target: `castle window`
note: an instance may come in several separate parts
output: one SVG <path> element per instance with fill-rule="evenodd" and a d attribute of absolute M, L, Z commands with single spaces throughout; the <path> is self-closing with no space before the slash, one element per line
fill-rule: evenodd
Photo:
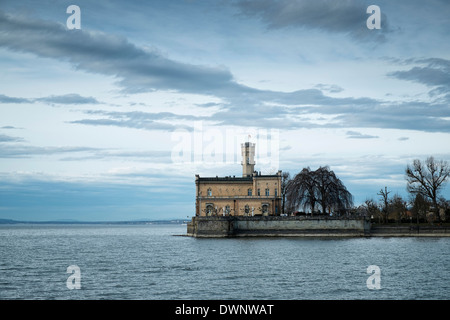
<path fill-rule="evenodd" d="M 245 205 L 245 209 L 244 210 L 247 215 L 250 211 L 250 209 L 248 205 Z"/>
<path fill-rule="evenodd" d="M 230 214 L 230 207 L 228 204 L 225 208 L 225 214 L 228 215 Z"/>
<path fill-rule="evenodd" d="M 212 191 L 210 187 L 207 191 L 207 196 L 212 196 Z"/>
<path fill-rule="evenodd" d="M 268 213 L 269 205 L 267 204 L 263 204 L 262 207 L 262 213 L 264 214 Z"/>
<path fill-rule="evenodd" d="M 275 187 L 275 191 L 274 195 L 277 196 L 277 189 Z"/>
<path fill-rule="evenodd" d="M 214 207 L 213 204 L 206 204 L 206 215 L 209 216 L 213 215 L 214 211 Z"/>
<path fill-rule="evenodd" d="M 257 191 L 257 195 L 260 196 L 260 189 L 258 187 Z"/>
<path fill-rule="evenodd" d="M 265 195 L 268 196 L 270 195 L 270 192 L 268 188 L 266 188 L 265 191 Z"/>
<path fill-rule="evenodd" d="M 252 196 L 252 189 L 248 189 L 248 196 Z"/>

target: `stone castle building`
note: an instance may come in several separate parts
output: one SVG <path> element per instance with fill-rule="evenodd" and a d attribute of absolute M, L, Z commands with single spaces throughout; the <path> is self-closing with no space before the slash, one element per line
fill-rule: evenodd
<path fill-rule="evenodd" d="M 255 143 L 246 142 L 241 145 L 242 157 L 242 168 L 243 172 L 242 177 L 229 176 L 223 177 L 201 177 L 197 174 L 195 179 L 196 187 L 196 216 L 259 216 L 280 215 L 281 211 L 281 170 L 273 175 L 263 175 L 254 170 L 255 166 Z"/>

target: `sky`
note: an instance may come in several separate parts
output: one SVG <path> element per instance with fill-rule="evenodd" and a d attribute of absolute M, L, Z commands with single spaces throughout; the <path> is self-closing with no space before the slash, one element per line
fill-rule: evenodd
<path fill-rule="evenodd" d="M 185 0 L 159 1 L 81 0 L 61 1 L 1 0 L 0 5 L 0 219 L 35 221 L 59 220 L 116 221 L 188 218 L 195 213 L 195 176 L 242 176 L 240 144 L 248 141 L 256 143 L 256 170 L 269 175 L 280 169 L 294 175 L 306 167 L 329 166 L 344 183 L 358 205 L 369 199 L 379 200 L 378 191 L 384 187 L 408 200 L 404 168 L 415 159 L 425 160 L 429 156 L 450 162 L 450 2 L 445 0 L 409 1 L 259 0 L 209 1 Z M 379 7 L 380 29 L 367 27 L 375 12 L 366 10 L 371 4 Z M 80 7 L 79 18 L 66 11 L 71 4 Z M 449 185 L 442 190 L 442 196 L 450 200 Z"/>

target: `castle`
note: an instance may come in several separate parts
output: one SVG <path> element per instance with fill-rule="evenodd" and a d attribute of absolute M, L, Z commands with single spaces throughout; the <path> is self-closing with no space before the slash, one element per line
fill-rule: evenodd
<path fill-rule="evenodd" d="M 196 187 L 196 216 L 273 216 L 280 215 L 281 211 L 281 170 L 272 175 L 263 175 L 254 170 L 255 166 L 255 143 L 246 142 L 241 144 L 242 160 L 242 177 L 229 176 L 223 177 L 201 177 L 197 174 L 195 179 Z"/>

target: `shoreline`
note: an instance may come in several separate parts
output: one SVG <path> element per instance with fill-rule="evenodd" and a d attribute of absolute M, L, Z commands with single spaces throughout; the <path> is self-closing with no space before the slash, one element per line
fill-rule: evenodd
<path fill-rule="evenodd" d="M 370 231 L 370 236 L 375 237 L 450 237 L 450 226 L 422 225 L 410 225 L 406 226 L 398 225 L 393 226 L 389 225 L 372 225 Z"/>

